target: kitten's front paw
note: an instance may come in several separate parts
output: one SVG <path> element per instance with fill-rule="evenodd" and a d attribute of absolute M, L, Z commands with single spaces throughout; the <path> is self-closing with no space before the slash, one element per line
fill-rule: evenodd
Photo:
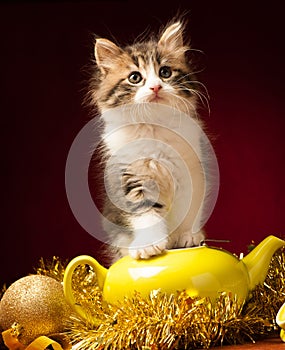
<path fill-rule="evenodd" d="M 205 237 L 203 231 L 201 231 L 194 234 L 190 233 L 191 232 L 186 232 L 180 235 L 178 239 L 175 243 L 175 248 L 186 248 L 188 247 L 199 246 L 202 240 L 203 241 Z"/>
<path fill-rule="evenodd" d="M 137 259 L 149 259 L 150 257 L 162 254 L 166 249 L 168 241 L 169 240 L 165 239 L 155 244 L 144 247 L 138 248 L 139 249 L 134 249 L 130 248 L 129 250 L 129 254 L 132 258 Z"/>

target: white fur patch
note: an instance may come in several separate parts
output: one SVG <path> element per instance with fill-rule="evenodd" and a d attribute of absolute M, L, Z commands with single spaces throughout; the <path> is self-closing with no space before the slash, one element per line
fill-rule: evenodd
<path fill-rule="evenodd" d="M 154 212 L 150 212 L 144 214 L 140 216 L 135 216 L 131 218 L 131 222 L 133 227 L 134 237 L 135 237 L 131 244 L 129 248 L 129 253 L 133 258 L 138 259 L 146 259 L 151 256 L 161 254 L 166 248 L 168 240 L 168 232 L 166 223 L 164 219 Z"/>

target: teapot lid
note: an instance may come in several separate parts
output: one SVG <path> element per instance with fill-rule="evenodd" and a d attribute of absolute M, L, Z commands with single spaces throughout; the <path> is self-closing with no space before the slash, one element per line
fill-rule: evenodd
<path fill-rule="evenodd" d="M 241 260 L 242 257 L 238 257 L 238 256 L 223 248 L 218 246 L 211 246 L 207 244 L 207 242 L 222 243 L 230 243 L 230 240 L 222 239 L 209 239 L 207 238 L 201 241 L 200 242 L 198 246 L 189 247 L 177 248 L 175 248 L 169 249 L 168 252 L 173 252 L 178 251 L 198 249 L 204 248 L 221 251 L 221 252 L 226 253 L 239 260 Z"/>

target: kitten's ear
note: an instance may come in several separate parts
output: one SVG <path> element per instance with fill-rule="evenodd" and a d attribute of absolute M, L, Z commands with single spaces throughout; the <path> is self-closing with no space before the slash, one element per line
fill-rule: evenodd
<path fill-rule="evenodd" d="M 99 68 L 103 70 L 108 70 L 112 65 L 112 64 L 117 57 L 123 52 L 118 46 L 111 41 L 106 39 L 103 39 L 99 38 L 101 39 L 96 39 L 95 46 L 95 54 L 96 62 Z"/>
<path fill-rule="evenodd" d="M 170 51 L 180 48 L 183 46 L 183 27 L 184 27 L 182 22 L 178 21 L 168 26 L 163 32 L 158 42 L 158 46 L 165 48 Z"/>

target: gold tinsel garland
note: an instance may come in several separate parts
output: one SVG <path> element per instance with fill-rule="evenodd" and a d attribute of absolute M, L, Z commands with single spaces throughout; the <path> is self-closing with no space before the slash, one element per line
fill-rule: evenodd
<path fill-rule="evenodd" d="M 221 295 L 215 306 L 206 298 L 190 298 L 184 291 L 179 291 L 174 295 L 166 295 L 159 292 L 154 292 L 146 299 L 137 294 L 130 298 L 125 298 L 124 302 L 116 305 L 107 305 L 103 300 L 101 291 L 96 283 L 96 276 L 93 271 L 83 266 L 77 268 L 73 282 L 73 286 L 77 301 L 84 309 L 89 316 L 87 321 L 73 315 L 66 326 L 66 334 L 77 350 L 114 349 L 188 349 L 209 348 L 216 345 L 242 343 L 248 341 L 254 341 L 262 337 L 267 337 L 278 333 L 278 327 L 275 320 L 278 310 L 285 301 L 285 252 L 281 249 L 273 256 L 265 283 L 256 287 L 252 293 L 250 300 L 241 306 L 233 297 L 225 293 Z M 58 280 L 62 280 L 66 263 L 61 263 L 57 257 L 50 262 L 41 261 L 37 273 L 49 276 Z"/>

